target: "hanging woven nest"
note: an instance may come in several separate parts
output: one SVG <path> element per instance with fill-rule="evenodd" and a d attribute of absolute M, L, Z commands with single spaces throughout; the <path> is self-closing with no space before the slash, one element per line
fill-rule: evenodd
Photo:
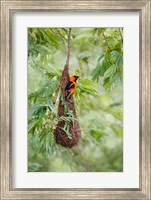
<path fill-rule="evenodd" d="M 66 101 L 66 103 L 68 107 L 72 112 L 74 117 L 74 122 L 71 121 L 69 125 L 69 132 L 71 135 L 71 137 L 63 130 L 65 126 L 66 121 L 59 121 L 57 125 L 54 133 L 56 140 L 57 143 L 65 147 L 67 147 L 71 148 L 79 143 L 79 142 L 81 138 L 81 134 L 79 122 L 77 118 L 74 101 L 73 97 L 71 97 L 72 103 Z M 64 97 L 65 99 L 65 88 L 69 80 L 68 67 L 66 64 L 62 74 L 60 81 L 60 85 L 62 94 Z M 63 116 L 67 117 L 67 115 L 65 113 L 65 109 L 60 97 L 59 101 L 58 110 L 58 117 L 62 117 Z"/>
<path fill-rule="evenodd" d="M 64 98 L 66 104 L 68 109 L 72 114 L 74 118 L 74 120 L 69 122 L 68 125 L 68 133 L 70 134 L 67 134 L 67 131 L 64 130 L 66 125 L 66 121 L 62 120 L 57 123 L 56 128 L 54 132 L 55 138 L 57 143 L 65 147 L 71 148 L 77 145 L 81 139 L 81 135 L 80 126 L 77 116 L 75 108 L 75 105 L 73 96 L 71 96 L 71 99 L 72 103 L 68 101 L 66 101 L 65 94 L 66 93 L 65 90 L 66 86 L 69 81 L 69 64 L 70 46 L 70 41 L 71 29 L 69 29 L 68 42 L 68 50 L 67 61 L 66 63 L 60 79 L 60 84 L 61 94 L 62 96 L 60 96 L 58 108 L 58 118 L 63 117 L 68 117 L 68 115 L 65 110 L 65 106 L 62 100 L 62 97 Z"/>

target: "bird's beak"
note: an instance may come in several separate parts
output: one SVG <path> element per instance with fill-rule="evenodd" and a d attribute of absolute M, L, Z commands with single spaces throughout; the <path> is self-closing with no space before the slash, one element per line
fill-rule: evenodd
<path fill-rule="evenodd" d="M 80 76 L 76 76 L 76 81 L 79 77 Z"/>

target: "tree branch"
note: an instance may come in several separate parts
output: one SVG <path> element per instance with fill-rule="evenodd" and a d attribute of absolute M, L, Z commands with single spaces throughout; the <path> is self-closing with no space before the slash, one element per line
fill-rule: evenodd
<path fill-rule="evenodd" d="M 71 28 L 69 28 L 68 38 L 68 42 L 67 55 L 66 65 L 69 65 L 70 54 L 71 46 Z"/>
<path fill-rule="evenodd" d="M 112 49 L 111 49 L 105 36 L 103 32 L 102 34 L 103 36 L 107 46 L 110 51 L 112 51 Z"/>

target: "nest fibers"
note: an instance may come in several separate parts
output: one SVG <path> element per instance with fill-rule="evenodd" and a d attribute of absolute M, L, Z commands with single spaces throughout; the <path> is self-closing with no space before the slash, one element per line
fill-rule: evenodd
<path fill-rule="evenodd" d="M 66 122 L 62 120 L 57 123 L 56 128 L 54 132 L 55 138 L 57 143 L 65 147 L 71 148 L 77 145 L 81 139 L 81 133 L 80 126 L 79 122 L 77 118 L 75 107 L 73 96 L 71 96 L 72 103 L 66 101 L 66 105 L 67 105 L 69 110 L 71 111 L 74 118 L 74 120 L 69 122 L 68 127 L 68 131 L 70 134 L 70 136 L 68 135 L 66 131 L 64 131 L 65 124 Z M 66 86 L 69 81 L 69 75 L 68 68 L 68 64 L 66 64 L 62 73 L 61 79 L 60 80 L 60 84 L 61 92 L 65 100 L 65 90 Z M 61 116 L 68 117 L 66 113 L 65 112 L 65 107 L 60 97 L 59 101 L 58 110 L 58 117 L 63 117 Z"/>

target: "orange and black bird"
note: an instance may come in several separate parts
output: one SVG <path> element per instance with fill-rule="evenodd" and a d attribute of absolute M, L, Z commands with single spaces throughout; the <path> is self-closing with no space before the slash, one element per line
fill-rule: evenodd
<path fill-rule="evenodd" d="M 72 76 L 71 76 L 69 81 L 67 85 L 66 86 L 65 91 L 66 89 L 66 97 L 67 101 L 70 101 L 71 102 L 70 98 L 73 93 L 75 92 L 77 84 L 77 82 L 76 82 L 79 77 L 79 76 L 74 75 Z"/>

